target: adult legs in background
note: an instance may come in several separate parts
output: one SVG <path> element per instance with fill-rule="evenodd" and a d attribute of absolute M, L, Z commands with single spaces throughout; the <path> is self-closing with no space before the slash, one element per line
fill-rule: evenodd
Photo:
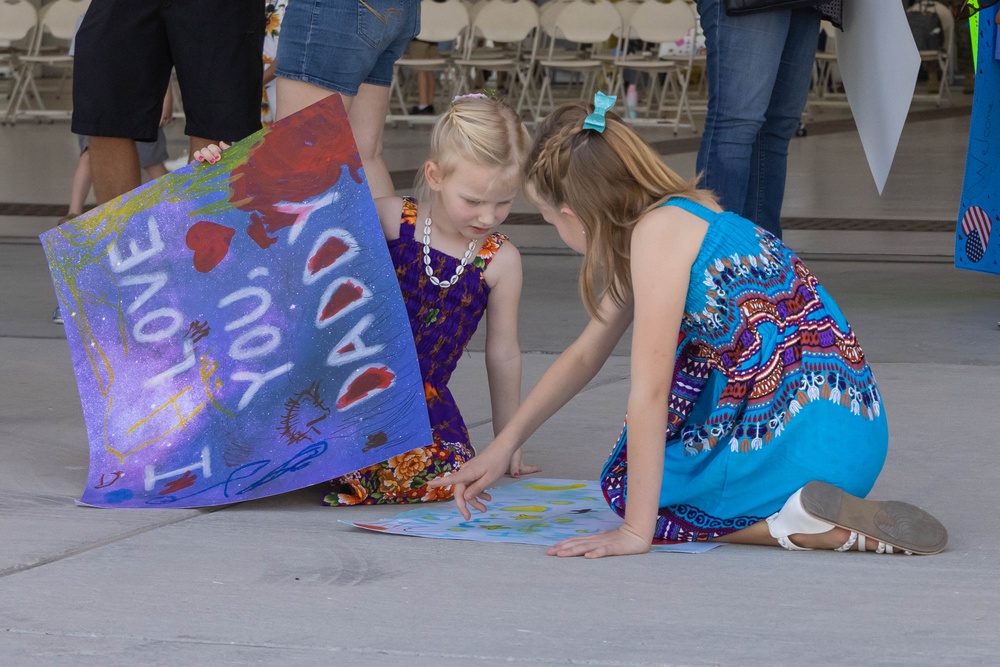
<path fill-rule="evenodd" d="M 89 149 L 95 198 L 98 205 L 106 202 L 141 185 L 140 165 L 135 140 L 115 137 L 91 136 Z"/>
<path fill-rule="evenodd" d="M 67 216 L 59 221 L 60 224 L 82 214 L 84 206 L 92 185 L 91 176 L 90 154 L 89 150 L 85 150 L 80 155 L 77 167 L 75 171 L 72 183 L 70 199 Z"/>
<path fill-rule="evenodd" d="M 289 3 L 283 18 L 276 59 L 277 93 L 276 119 L 282 119 L 334 93 L 342 96 L 373 198 L 391 196 L 395 191 L 381 155 L 385 119 L 389 104 L 389 92 L 395 63 L 419 31 L 419 0 L 370 0 L 360 3 L 332 2 L 328 0 L 296 0 Z"/>
<path fill-rule="evenodd" d="M 788 146 L 799 125 L 808 96 L 818 39 L 820 16 L 815 10 L 791 10 L 789 27 L 765 120 L 754 143 L 746 198 L 743 208 L 743 215 L 781 238 L 780 217 L 786 181 Z"/>
<path fill-rule="evenodd" d="M 719 195 L 723 207 L 744 216 L 780 237 L 780 214 L 786 171 L 787 145 L 796 128 L 804 106 L 818 37 L 820 15 L 815 10 L 788 10 L 764 12 L 738 17 L 726 17 L 723 0 L 698 0 L 697 5 L 706 38 L 709 97 L 708 111 L 697 161 L 697 171 L 703 175 L 701 185 Z"/>
<path fill-rule="evenodd" d="M 185 130 L 195 150 L 210 138 L 212 143 L 237 141 L 260 128 L 261 68 L 264 16 L 263 8 L 246 0 L 216 0 L 207 7 L 201 0 L 172 0 L 168 2 L 119 2 L 115 0 L 92 0 L 77 34 L 73 88 L 74 108 L 72 128 L 75 133 L 90 137 L 91 164 L 96 198 L 99 205 L 140 185 L 141 180 L 135 140 L 154 141 L 163 116 L 164 100 L 172 69 L 176 67 L 187 119 Z"/>
<path fill-rule="evenodd" d="M 361 83 L 356 96 L 341 95 L 355 139 L 373 198 L 393 196 L 394 190 L 390 175 L 381 155 L 385 121 L 389 103 L 389 87 Z M 280 120 L 333 94 L 339 94 L 325 88 L 297 80 L 289 79 L 278 76 L 276 87 L 276 119 Z"/>

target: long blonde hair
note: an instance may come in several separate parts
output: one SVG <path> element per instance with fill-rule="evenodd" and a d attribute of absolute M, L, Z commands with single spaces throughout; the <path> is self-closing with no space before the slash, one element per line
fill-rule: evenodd
<path fill-rule="evenodd" d="M 514 182 L 519 182 L 530 145 L 530 137 L 518 113 L 503 100 L 480 94 L 457 97 L 437 121 L 431 134 L 431 148 L 428 160 L 437 163 L 444 177 L 453 173 L 462 160 L 481 166 L 497 168 L 509 172 L 509 179 L 494 180 L 494 187 L 502 187 Z M 423 179 L 423 169 L 417 175 L 416 189 L 421 200 L 430 194 Z"/>
<path fill-rule="evenodd" d="M 716 203 L 712 192 L 697 189 L 695 181 L 687 182 L 663 163 L 656 152 L 614 113 L 606 113 L 606 126 L 603 132 L 582 128 L 584 120 L 593 110 L 592 106 L 579 102 L 559 107 L 540 124 L 525 169 L 526 182 L 532 186 L 534 197 L 555 208 L 565 205 L 572 209 L 583 225 L 587 240 L 586 252 L 580 276 L 581 297 L 591 316 L 601 319 L 598 309 L 599 301 L 608 294 L 618 306 L 624 306 L 631 297 L 630 246 L 632 231 L 639 219 L 671 197 L 679 196 L 705 204 Z"/>

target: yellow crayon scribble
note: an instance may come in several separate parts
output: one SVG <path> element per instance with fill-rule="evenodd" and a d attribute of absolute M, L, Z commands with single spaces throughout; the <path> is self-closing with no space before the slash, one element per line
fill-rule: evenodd
<path fill-rule="evenodd" d="M 57 286 L 57 295 L 64 312 L 73 319 L 66 321 L 67 326 L 73 326 L 79 331 L 83 353 L 96 381 L 100 396 L 108 396 L 114 383 L 114 370 L 105 349 L 107 345 L 120 345 L 124 355 L 130 353 L 121 296 L 118 292 L 117 276 L 107 266 L 108 249 L 118 241 L 130 220 L 163 203 L 177 204 L 182 201 L 208 201 L 201 209 L 189 212 L 191 216 L 200 215 L 202 210 L 217 209 L 221 213 L 237 205 L 230 200 L 231 192 L 228 187 L 237 177 L 203 164 L 191 173 L 171 173 L 127 194 L 111 205 L 106 205 L 91 213 L 63 224 L 44 237 L 46 257 Z M 101 314 L 100 308 L 108 308 L 115 320 L 120 341 L 98 341 L 88 320 Z M 269 128 L 258 134 L 255 142 L 235 146 L 227 151 L 227 165 L 234 167 L 247 161 L 249 154 L 261 144 Z M 96 270 L 106 274 L 109 293 L 99 294 L 80 287 L 82 282 L 92 286 L 102 283 L 92 272 Z"/>
<path fill-rule="evenodd" d="M 516 520 L 531 520 L 544 518 L 540 515 L 524 514 L 519 514 L 512 517 Z"/>
<path fill-rule="evenodd" d="M 126 436 L 133 433 L 163 411 L 173 408 L 179 422 L 167 430 L 154 437 L 144 441 L 138 445 L 124 452 L 116 450 L 108 443 L 106 430 L 107 414 L 105 421 L 105 446 L 108 451 L 116 456 L 123 462 L 129 456 L 156 442 L 160 441 L 171 433 L 179 429 L 185 429 L 187 424 L 206 406 L 208 402 L 203 402 L 194 407 L 191 412 L 184 414 L 182 410 L 178 405 L 178 399 L 193 387 L 189 385 L 180 391 L 161 405 L 153 410 L 149 415 L 138 421 L 126 431 Z M 111 399 L 108 403 L 108 414 L 111 409 Z"/>
<path fill-rule="evenodd" d="M 515 512 L 530 512 L 528 513 L 536 512 L 534 513 L 548 511 L 549 508 L 544 506 L 524 506 L 514 506 L 502 508 L 506 511 Z"/>
<path fill-rule="evenodd" d="M 219 367 L 219 363 L 208 356 L 210 350 L 199 357 L 199 374 L 204 390 L 209 401 L 213 406 L 228 417 L 233 418 L 234 414 L 223 407 L 216 399 L 212 391 L 221 389 L 223 385 L 222 381 L 218 378 L 211 378 Z"/>
<path fill-rule="evenodd" d="M 587 485 L 583 483 L 574 483 L 576 484 L 558 485 L 530 484 L 525 485 L 525 488 L 542 491 L 558 491 L 571 490 L 583 488 L 586 488 Z"/>

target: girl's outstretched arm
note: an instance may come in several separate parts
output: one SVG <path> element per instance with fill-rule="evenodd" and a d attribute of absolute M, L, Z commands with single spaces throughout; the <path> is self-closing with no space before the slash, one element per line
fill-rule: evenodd
<path fill-rule="evenodd" d="M 548 550 L 549 555 L 597 557 L 643 553 L 649 550 L 657 522 L 664 460 L 669 400 L 680 328 L 689 286 L 691 269 L 707 229 L 707 224 L 683 210 L 671 207 L 658 209 L 647 215 L 634 228 L 631 246 L 631 275 L 633 283 L 634 315 L 631 360 L 631 384 L 628 403 L 628 459 L 625 524 L 619 529 L 562 541 Z"/>
<path fill-rule="evenodd" d="M 466 519 L 471 517 L 468 504 L 480 511 L 487 510 L 479 498 L 490 499 L 485 490 L 507 471 L 512 456 L 534 431 L 573 397 L 597 374 L 630 324 L 632 315 L 631 303 L 621 308 L 613 304 L 610 298 L 604 298 L 600 307 L 604 322 L 592 319 L 579 337 L 558 358 L 542 377 L 493 442 L 476 457 L 464 464 L 458 472 L 432 480 L 429 484 L 432 488 L 454 485 L 456 505 Z"/>
<path fill-rule="evenodd" d="M 490 391 L 494 436 L 499 435 L 516 411 L 520 403 L 522 374 L 522 361 L 518 338 L 518 308 L 522 284 L 522 268 L 520 254 L 512 244 L 508 242 L 502 245 L 487 269 L 487 280 L 496 276 L 490 291 L 487 307 L 486 365 Z M 520 448 L 513 455 L 507 472 L 515 477 L 541 471 L 538 467 L 524 464 Z"/>

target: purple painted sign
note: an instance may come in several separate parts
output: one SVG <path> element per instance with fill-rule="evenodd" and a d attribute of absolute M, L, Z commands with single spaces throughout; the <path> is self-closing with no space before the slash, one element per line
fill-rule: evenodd
<path fill-rule="evenodd" d="M 82 503 L 104 507 L 193 507 L 223 504 L 267 496 L 315 484 L 430 443 L 432 437 L 409 323 L 381 228 L 339 96 L 333 96 L 231 147 L 217 165 L 191 165 L 137 189 L 41 236 L 64 317 L 90 443 L 90 471 Z"/>

